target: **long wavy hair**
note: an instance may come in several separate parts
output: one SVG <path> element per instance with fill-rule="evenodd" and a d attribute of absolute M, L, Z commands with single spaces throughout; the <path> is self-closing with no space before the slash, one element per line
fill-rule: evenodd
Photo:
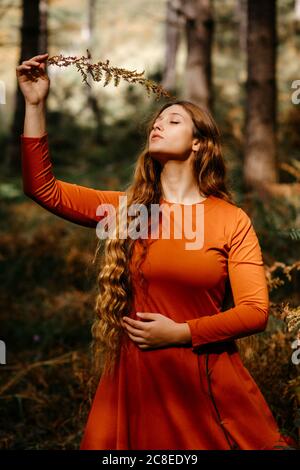
<path fill-rule="evenodd" d="M 146 281 L 142 271 L 141 266 L 146 257 L 148 245 L 146 239 L 141 238 L 135 239 L 128 236 L 124 238 L 118 238 L 119 220 L 124 209 L 119 206 L 117 210 L 116 225 L 116 238 L 107 238 L 104 244 L 100 239 L 96 252 L 102 251 L 101 268 L 97 279 L 99 291 L 96 300 L 96 318 L 92 325 L 91 330 L 93 339 L 91 344 L 93 367 L 93 375 L 98 377 L 102 373 L 112 373 L 118 360 L 124 331 L 121 322 L 121 317 L 130 315 L 133 299 L 133 286 L 130 265 L 135 243 L 139 243 L 142 249 L 139 261 L 133 268 L 140 274 L 139 278 L 142 288 Z M 160 178 L 162 168 L 159 162 L 150 156 L 148 149 L 149 145 L 149 137 L 155 121 L 162 111 L 175 104 L 182 106 L 191 116 L 193 123 L 193 137 L 199 139 L 201 144 L 198 152 L 195 152 L 193 159 L 193 174 L 198 184 L 200 193 L 205 197 L 212 195 L 235 205 L 226 180 L 226 169 L 221 149 L 221 136 L 216 124 L 209 111 L 205 108 L 184 100 L 174 100 L 165 104 L 148 120 L 146 144 L 138 157 L 134 168 L 132 181 L 124 192 L 127 197 L 128 208 L 131 204 L 144 204 L 149 211 L 151 204 L 158 204 L 162 196 L 162 188 Z M 228 284 L 223 305 L 232 303 L 232 293 Z M 126 213 L 128 228 L 135 217 Z"/>

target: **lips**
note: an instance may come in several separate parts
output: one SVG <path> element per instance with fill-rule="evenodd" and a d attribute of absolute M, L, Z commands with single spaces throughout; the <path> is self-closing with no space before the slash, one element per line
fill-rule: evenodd
<path fill-rule="evenodd" d="M 162 138 L 160 139 L 164 138 L 160 135 L 156 133 L 152 135 L 154 136 L 151 137 L 151 141 L 152 140 L 156 138 Z"/>

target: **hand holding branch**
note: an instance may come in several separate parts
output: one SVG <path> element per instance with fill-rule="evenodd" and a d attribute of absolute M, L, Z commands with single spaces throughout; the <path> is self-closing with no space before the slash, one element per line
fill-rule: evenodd
<path fill-rule="evenodd" d="M 46 100 L 49 92 L 50 80 L 46 71 L 46 64 L 48 53 L 35 56 L 28 60 L 21 62 L 23 63 L 16 68 L 16 73 L 19 85 L 27 104 L 34 106 L 38 106 Z"/>

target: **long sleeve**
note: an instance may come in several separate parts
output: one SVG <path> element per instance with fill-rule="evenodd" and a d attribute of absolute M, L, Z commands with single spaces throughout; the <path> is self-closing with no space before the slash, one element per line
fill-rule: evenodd
<path fill-rule="evenodd" d="M 119 201 L 119 196 L 125 193 L 121 191 L 98 190 L 62 181 L 55 178 L 53 172 L 48 143 L 48 134 L 46 133 L 40 137 L 28 137 L 20 136 L 21 142 L 22 172 L 23 190 L 25 194 L 47 210 L 58 216 L 82 226 L 91 227 L 96 227 L 97 223 L 104 217 L 96 214 L 98 206 L 103 203 L 113 204 L 116 208 Z"/>
<path fill-rule="evenodd" d="M 187 321 L 191 331 L 193 351 L 205 344 L 235 339 L 263 331 L 267 326 L 269 310 L 269 296 L 260 246 L 250 218 L 243 209 L 238 208 L 236 212 L 236 220 L 229 239 L 228 266 L 228 273 L 235 307 L 222 312 L 193 319 Z"/>

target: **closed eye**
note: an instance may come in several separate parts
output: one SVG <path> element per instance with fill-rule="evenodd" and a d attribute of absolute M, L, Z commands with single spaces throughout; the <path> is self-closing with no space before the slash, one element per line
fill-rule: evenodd
<path fill-rule="evenodd" d="M 181 122 L 176 121 L 178 122 L 172 121 L 169 122 L 171 123 L 178 124 Z M 154 129 L 154 125 L 153 124 L 152 131 Z"/>

